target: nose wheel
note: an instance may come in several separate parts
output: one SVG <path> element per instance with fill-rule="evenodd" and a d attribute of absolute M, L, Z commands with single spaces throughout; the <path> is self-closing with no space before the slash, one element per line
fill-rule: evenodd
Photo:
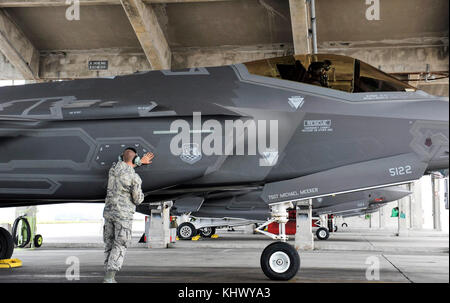
<path fill-rule="evenodd" d="M 261 256 L 260 263 L 262 269 L 265 275 L 272 280 L 289 280 L 293 278 L 297 273 L 300 267 L 300 259 L 299 255 L 297 251 L 294 247 L 287 243 L 283 242 L 274 242 L 265 248 Z"/>
<path fill-rule="evenodd" d="M 285 242 L 288 240 L 285 231 L 285 225 L 289 219 L 288 208 L 293 208 L 293 204 L 290 202 L 285 202 L 271 206 L 271 219 L 270 219 L 255 229 L 256 231 L 279 241 L 280 242 L 275 242 L 266 247 L 262 253 L 260 260 L 261 269 L 268 278 L 272 280 L 290 280 L 296 275 L 300 267 L 300 257 L 296 249 L 291 245 Z M 279 234 L 277 235 L 265 231 L 264 228 L 272 223 L 279 223 Z"/>

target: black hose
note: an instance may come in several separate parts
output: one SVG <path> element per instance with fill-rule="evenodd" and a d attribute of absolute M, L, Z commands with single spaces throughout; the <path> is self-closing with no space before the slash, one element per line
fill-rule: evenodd
<path fill-rule="evenodd" d="M 23 248 L 30 243 L 31 239 L 31 228 L 29 223 L 25 216 L 19 216 L 14 222 L 12 230 L 12 234 L 15 245 L 20 248 Z M 22 242 L 21 245 L 18 245 L 18 241 L 17 228 L 22 219 L 26 227 L 27 232 L 27 236 L 26 241 Z"/>

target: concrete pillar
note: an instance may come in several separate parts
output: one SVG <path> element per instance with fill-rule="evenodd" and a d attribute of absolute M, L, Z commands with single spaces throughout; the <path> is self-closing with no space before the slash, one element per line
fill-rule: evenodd
<path fill-rule="evenodd" d="M 406 197 L 399 200 L 398 201 L 399 214 L 397 220 L 398 218 L 398 231 L 397 235 L 400 236 L 407 236 L 408 234 L 409 227 L 410 213 L 411 215 L 410 206 L 411 199 L 410 197 Z M 405 186 L 409 189 L 409 184 Z"/>
<path fill-rule="evenodd" d="M 250 225 L 245 225 L 243 228 L 243 233 L 246 234 L 253 234 L 255 233 L 254 229 L 255 231 L 255 225 L 253 224 L 248 224 Z"/>
<path fill-rule="evenodd" d="M 433 229 L 437 231 L 441 231 L 442 229 L 441 223 L 440 202 L 440 184 L 439 180 L 436 176 L 432 175 L 431 177 L 432 185 L 432 193 L 433 213 Z"/>
<path fill-rule="evenodd" d="M 12 232 L 12 228 L 11 224 L 7 223 L 2 223 L 1 225 L 0 223 L 0 228 L 4 228 L 6 230 L 10 233 Z"/>
<path fill-rule="evenodd" d="M 292 28 L 295 54 L 307 54 L 311 52 L 311 40 L 309 36 L 309 12 L 308 14 L 309 7 L 306 0 L 289 0 L 291 19 Z"/>
<path fill-rule="evenodd" d="M 321 215 L 319 217 L 321 226 L 320 224 L 320 226 L 323 227 L 327 228 L 328 220 L 328 215 L 326 214 Z"/>
<path fill-rule="evenodd" d="M 162 202 L 156 209 L 152 209 L 150 217 L 149 228 L 146 228 L 147 246 L 149 248 L 165 248 L 169 247 L 170 241 L 170 209 L 172 205 L 172 202 Z"/>
<path fill-rule="evenodd" d="M 296 224 L 295 247 L 298 250 L 314 250 L 314 244 L 312 230 L 312 199 L 304 200 L 297 203 L 296 212 Z"/>
<path fill-rule="evenodd" d="M 386 223 L 385 210 L 386 206 L 382 206 L 378 211 L 379 221 L 379 227 L 380 229 L 384 229 L 386 227 Z"/>
<path fill-rule="evenodd" d="M 411 187 L 411 191 L 413 192 L 410 198 L 411 200 L 411 228 L 415 230 L 421 230 L 423 227 L 424 219 L 423 219 L 422 196 L 422 190 L 421 181 L 419 180 L 412 183 Z"/>
<path fill-rule="evenodd" d="M 379 215 L 379 211 L 378 211 L 370 214 L 370 228 L 373 229 L 378 229 L 380 228 L 379 221 L 380 223 Z"/>

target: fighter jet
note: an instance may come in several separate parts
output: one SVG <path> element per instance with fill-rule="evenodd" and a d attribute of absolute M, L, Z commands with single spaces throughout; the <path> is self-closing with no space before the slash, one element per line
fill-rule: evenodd
<path fill-rule="evenodd" d="M 62 202 L 104 202 L 107 171 L 126 147 L 132 146 L 141 154 L 151 151 L 156 155 L 153 165 L 138 168 L 147 201 L 173 200 L 191 194 L 199 195 L 214 192 L 261 189 L 261 198 L 277 215 L 275 220 L 283 224 L 289 208 L 297 201 L 406 183 L 419 178 L 427 172 L 448 167 L 449 147 L 449 98 L 435 97 L 414 88 L 357 59 L 344 56 L 322 54 L 288 56 L 226 66 L 143 72 L 125 76 L 34 84 L 0 88 L 0 202 L 2 207 Z M 280 234 L 278 238 L 282 240 L 266 248 L 261 257 L 261 267 L 268 278 L 283 280 L 292 278 L 300 268 L 298 252 L 284 241 L 286 235 Z M 283 254 L 289 256 L 289 262 L 274 258 Z M 2 231 L 2 246 L 10 242 Z"/>

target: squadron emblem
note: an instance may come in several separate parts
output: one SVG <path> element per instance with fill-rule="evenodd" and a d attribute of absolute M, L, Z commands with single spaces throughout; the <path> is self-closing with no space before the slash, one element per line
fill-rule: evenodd
<path fill-rule="evenodd" d="M 196 143 L 187 143 L 182 145 L 182 152 L 180 156 L 180 159 L 185 162 L 191 164 L 193 164 L 199 161 L 202 157 L 201 151 L 198 144 Z"/>
<path fill-rule="evenodd" d="M 293 96 L 289 98 L 288 97 L 289 101 L 288 102 L 290 106 L 296 110 L 302 107 L 304 103 L 304 98 L 300 96 Z"/>

